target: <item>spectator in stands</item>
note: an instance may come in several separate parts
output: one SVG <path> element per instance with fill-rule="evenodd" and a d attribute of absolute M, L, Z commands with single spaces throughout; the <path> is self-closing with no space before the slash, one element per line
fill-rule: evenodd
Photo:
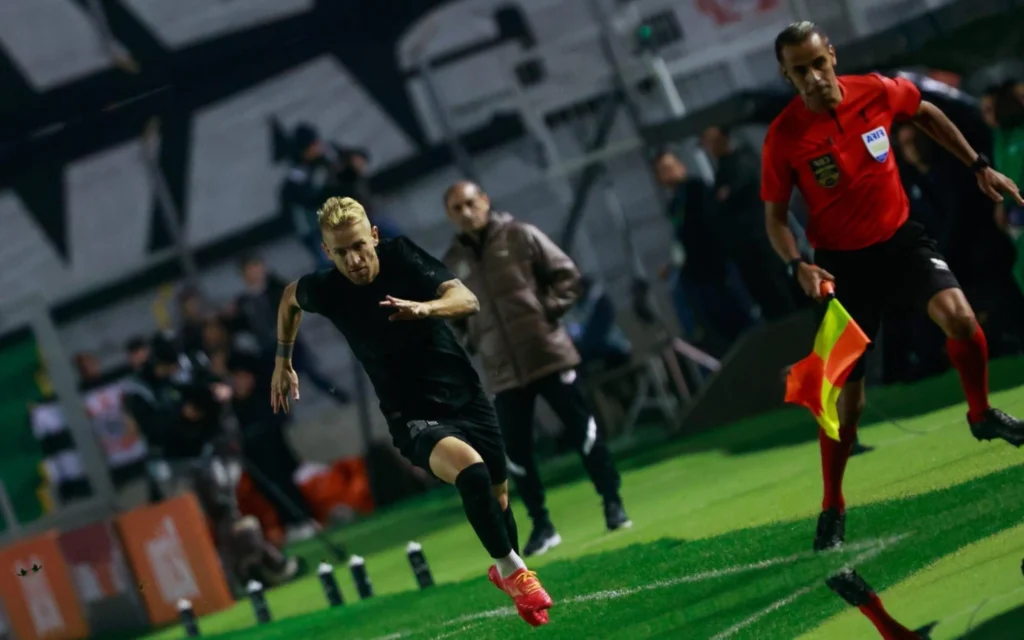
<path fill-rule="evenodd" d="M 290 166 L 279 193 L 282 210 L 290 217 L 295 233 L 314 260 L 317 268 L 331 268 L 331 262 L 323 252 L 316 214 L 319 208 L 329 195 L 330 184 L 338 170 L 338 162 L 333 149 L 322 141 L 317 130 L 311 124 L 303 123 L 297 126 L 290 139 L 291 151 Z"/>
<path fill-rule="evenodd" d="M 185 286 L 178 295 L 180 318 L 180 326 L 179 333 L 182 349 L 187 352 L 196 352 L 203 349 L 203 329 L 207 319 L 207 314 L 202 296 L 198 290 L 190 286 Z"/>
<path fill-rule="evenodd" d="M 608 370 L 620 367 L 628 363 L 631 357 L 632 347 L 624 332 L 616 323 L 616 311 L 613 301 L 601 283 L 588 276 L 582 276 L 580 280 L 581 295 L 578 301 L 566 315 L 566 327 L 581 358 L 584 370 L 598 368 Z"/>
<path fill-rule="evenodd" d="M 252 253 L 242 258 L 241 270 L 246 289 L 227 310 L 233 330 L 249 332 L 254 338 L 258 348 L 267 362 L 273 362 L 277 347 L 277 323 L 278 307 L 287 283 L 275 274 L 268 272 L 262 259 Z M 320 369 L 316 356 L 301 338 L 295 342 L 293 354 L 293 366 L 296 372 L 309 378 L 313 385 L 339 403 L 344 404 L 350 401 L 350 393 L 339 385 Z"/>
<path fill-rule="evenodd" d="M 255 486 L 274 508 L 281 524 L 285 527 L 288 541 L 294 542 L 312 538 L 316 532 L 309 507 L 294 480 L 294 475 L 299 466 L 299 460 L 283 432 L 288 415 L 284 412 L 274 413 L 270 399 L 272 366 L 259 358 L 235 352 L 229 360 L 230 379 L 234 392 L 232 403 L 241 433 L 242 452 L 245 458 L 245 466 Z"/>
<path fill-rule="evenodd" d="M 1024 83 L 1010 81 L 990 91 L 992 96 L 994 121 L 993 134 L 993 164 L 998 170 L 1019 183 L 1024 180 Z M 1024 290 L 1024 209 L 1007 200 L 997 205 L 996 219 L 1000 225 L 1015 240 L 1017 251 L 1017 260 L 1013 270 L 1014 276 L 1022 290 Z"/>
<path fill-rule="evenodd" d="M 367 150 L 360 148 L 342 150 L 342 167 L 336 178 L 336 185 L 332 189 L 331 195 L 342 197 L 351 197 L 363 204 L 372 225 L 377 226 L 379 236 L 382 240 L 396 237 L 402 234 L 401 230 L 389 216 L 381 211 L 380 207 L 375 204 L 367 173 L 369 161 L 369 155 Z"/>
<path fill-rule="evenodd" d="M 954 226 L 958 196 L 956 179 L 942 163 L 936 162 L 937 147 L 933 140 L 910 123 L 896 126 L 892 136 L 895 140 L 897 157 L 900 161 L 901 176 L 910 201 L 910 216 L 925 227 L 929 234 L 937 243 L 940 253 L 949 254 L 951 236 Z"/>
<path fill-rule="evenodd" d="M 786 317 L 797 309 L 794 285 L 775 255 L 767 236 L 764 221 L 763 204 L 760 198 L 760 154 L 749 146 L 735 142 L 728 129 L 722 126 L 713 126 L 706 129 L 701 136 L 701 146 L 716 165 L 712 226 L 717 230 L 726 254 L 737 267 L 743 283 L 760 309 L 763 318 L 771 322 Z"/>
<path fill-rule="evenodd" d="M 449 220 L 458 230 L 443 260 L 452 271 L 479 299 L 480 311 L 457 326 L 469 350 L 480 354 L 491 391 L 497 393 L 494 404 L 504 439 L 509 469 L 534 525 L 523 551 L 524 556 L 538 555 L 561 543 L 545 504 L 544 490 L 534 454 L 534 412 L 537 395 L 542 396 L 562 421 L 567 437 L 582 456 L 584 466 L 603 502 L 607 530 L 616 530 L 630 525 L 619 494 L 620 478 L 608 449 L 591 414 L 575 369 L 581 359 L 560 320 L 577 301 L 579 293 L 579 274 L 571 259 L 535 227 L 515 220 L 507 213 L 492 212 L 488 196 L 474 183 L 457 182 L 445 192 L 444 203 Z"/>
<path fill-rule="evenodd" d="M 958 182 L 949 165 L 938 161 L 938 150 L 931 138 L 909 123 L 894 126 L 891 134 L 904 188 L 910 204 L 910 218 L 923 225 L 943 256 L 955 255 L 950 246 L 957 216 Z M 882 331 L 884 381 L 888 383 L 912 381 L 944 371 L 949 367 L 944 352 L 945 337 L 941 330 L 922 313 L 895 309 L 884 321 Z"/>
<path fill-rule="evenodd" d="M 127 341 L 125 348 L 127 357 L 131 370 L 137 373 L 142 369 L 149 357 L 149 346 L 147 341 L 142 336 L 136 336 Z"/>
<path fill-rule="evenodd" d="M 102 370 L 98 358 L 92 352 L 79 352 L 74 355 L 73 360 L 79 379 L 79 386 L 83 388 L 94 384 L 102 378 Z"/>
<path fill-rule="evenodd" d="M 151 342 L 151 356 L 141 372 L 125 383 L 123 400 L 126 424 L 145 435 L 152 459 L 150 466 L 159 481 L 173 485 L 182 482 L 195 493 L 213 527 L 215 540 L 229 570 L 242 585 L 254 571 L 265 584 L 274 585 L 289 581 L 299 573 L 300 567 L 296 559 L 286 557 L 266 541 L 256 519 L 242 517 L 238 509 L 233 483 L 221 472 L 223 460 L 232 448 L 232 440 L 223 420 L 221 408 L 230 398 L 232 391 L 209 370 L 205 356 L 183 353 L 173 337 L 159 335 Z"/>
<path fill-rule="evenodd" d="M 654 156 L 653 163 L 658 181 L 672 192 L 667 213 L 674 227 L 676 239 L 670 285 L 673 305 L 683 331 L 689 340 L 699 343 L 719 357 L 751 323 L 750 308 L 733 275 L 732 268 L 710 219 L 713 196 L 711 189 L 698 178 L 691 178 L 684 163 L 672 152 L 663 149 Z"/>
<path fill-rule="evenodd" d="M 228 361 L 235 350 L 233 336 L 221 318 L 215 316 L 208 319 L 202 327 L 202 346 L 201 350 L 209 360 L 211 370 L 220 377 L 226 377 L 228 370 Z"/>

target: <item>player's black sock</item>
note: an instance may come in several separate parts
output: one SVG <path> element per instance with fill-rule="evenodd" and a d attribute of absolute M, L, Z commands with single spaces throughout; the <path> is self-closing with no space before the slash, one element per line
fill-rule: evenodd
<path fill-rule="evenodd" d="M 455 483 L 460 494 L 468 520 L 485 548 L 493 559 L 506 558 L 512 550 L 505 522 L 498 503 L 492 492 L 491 481 L 486 465 L 482 462 L 469 466 L 460 472 Z"/>
<path fill-rule="evenodd" d="M 519 546 L 518 531 L 516 522 L 510 502 L 503 512 L 505 526 L 512 549 L 518 554 L 520 550 Z"/>

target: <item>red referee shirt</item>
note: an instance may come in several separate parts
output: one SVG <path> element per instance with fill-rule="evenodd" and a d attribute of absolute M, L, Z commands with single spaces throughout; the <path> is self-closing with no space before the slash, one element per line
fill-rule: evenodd
<path fill-rule="evenodd" d="M 891 147 L 890 131 L 894 121 L 909 118 L 917 113 L 922 96 L 914 84 L 903 78 L 890 79 L 877 74 L 859 76 L 843 76 L 838 79 L 844 97 L 834 113 L 816 114 L 807 109 L 798 95 L 770 125 L 763 147 L 761 196 L 764 201 L 788 204 L 793 186 L 802 193 L 809 210 L 807 235 L 812 247 L 830 250 L 855 250 L 887 240 L 908 219 L 909 207 Z"/>

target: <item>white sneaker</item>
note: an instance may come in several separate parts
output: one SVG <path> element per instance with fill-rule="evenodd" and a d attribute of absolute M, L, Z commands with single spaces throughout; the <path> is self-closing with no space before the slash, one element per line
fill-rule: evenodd
<path fill-rule="evenodd" d="M 300 525 L 294 525 L 286 529 L 286 542 L 290 544 L 311 539 L 317 534 L 317 528 L 315 524 L 310 521 Z"/>

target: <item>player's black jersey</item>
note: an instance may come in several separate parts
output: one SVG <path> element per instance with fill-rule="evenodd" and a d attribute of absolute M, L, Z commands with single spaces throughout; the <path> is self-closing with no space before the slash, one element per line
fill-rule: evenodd
<path fill-rule="evenodd" d="M 439 285 L 456 278 L 444 265 L 405 237 L 382 241 L 377 248 L 380 270 L 373 282 L 365 285 L 355 285 L 335 269 L 319 271 L 299 278 L 296 295 L 298 304 L 302 310 L 325 316 L 344 334 L 355 356 L 364 367 L 378 397 L 385 416 L 393 419 L 398 414 L 407 419 L 443 416 L 456 411 L 481 392 L 480 380 L 467 355 L 444 320 L 432 318 L 393 322 L 388 319 L 395 309 L 379 306 L 386 296 L 421 302 L 436 300 Z"/>

